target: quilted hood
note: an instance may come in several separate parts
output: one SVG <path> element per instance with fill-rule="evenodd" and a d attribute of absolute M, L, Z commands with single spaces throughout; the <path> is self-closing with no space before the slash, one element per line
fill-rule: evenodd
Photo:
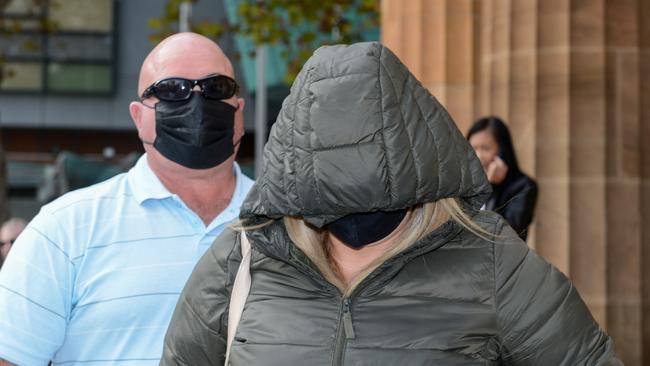
<path fill-rule="evenodd" d="M 263 170 L 242 206 L 240 218 L 299 216 L 319 228 L 348 214 L 381 210 L 395 210 L 450 197 L 458 197 L 475 209 L 481 208 L 491 189 L 476 155 L 445 109 L 421 84 L 389 49 L 375 41 L 350 45 L 324 46 L 315 51 L 298 75 L 272 129 L 264 151 Z"/>

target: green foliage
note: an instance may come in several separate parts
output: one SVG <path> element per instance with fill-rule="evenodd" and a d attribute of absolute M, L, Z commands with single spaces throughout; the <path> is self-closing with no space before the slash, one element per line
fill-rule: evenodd
<path fill-rule="evenodd" d="M 155 31 L 149 37 L 150 41 L 155 44 L 159 42 L 164 38 L 178 31 L 179 8 L 181 3 L 188 3 L 195 4 L 199 0 L 167 0 L 162 17 L 149 19 L 148 26 Z M 189 25 L 192 31 L 214 39 L 217 39 L 230 29 L 230 25 L 226 22 L 222 23 L 216 23 L 203 20 L 198 23 Z"/>
<path fill-rule="evenodd" d="M 363 33 L 379 26 L 379 0 L 240 0 L 238 8 L 238 23 L 231 23 L 225 20 L 219 23 L 212 23 L 205 20 L 197 24 L 191 24 L 191 30 L 217 40 L 225 34 L 235 34 L 250 38 L 256 44 L 284 45 L 287 67 L 286 82 L 291 83 L 304 63 L 317 47 L 328 44 L 353 43 L 363 39 Z M 162 18 L 149 19 L 149 25 L 155 32 L 150 36 L 150 40 L 155 43 L 177 31 L 179 14 L 178 10 L 181 2 L 196 3 L 200 0 L 167 0 Z"/>

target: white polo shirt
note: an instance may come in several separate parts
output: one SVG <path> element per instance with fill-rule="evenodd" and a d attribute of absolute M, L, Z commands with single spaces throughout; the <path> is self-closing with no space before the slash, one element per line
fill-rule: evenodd
<path fill-rule="evenodd" d="M 93 186 L 69 193 L 42 208 L 15 243 L 0 273 L 0 358 L 21 365 L 46 365 L 51 359 L 55 365 L 81 364 L 85 366 L 114 364 L 127 365 L 158 365 L 162 352 L 163 340 L 180 292 L 198 260 L 227 225 L 238 217 L 240 206 L 253 183 L 235 164 L 236 186 L 230 205 L 207 226 L 178 197 L 167 190 L 151 170 L 144 155 L 130 171 Z"/>

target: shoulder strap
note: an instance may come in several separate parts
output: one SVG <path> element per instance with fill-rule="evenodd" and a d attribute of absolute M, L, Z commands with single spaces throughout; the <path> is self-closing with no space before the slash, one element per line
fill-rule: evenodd
<path fill-rule="evenodd" d="M 242 259 L 234 281 L 229 306 L 227 337 L 227 345 L 225 361 L 224 365 L 228 365 L 231 347 L 243 310 L 250 289 L 251 281 L 250 270 L 251 246 L 244 231 L 240 233 L 240 239 Z"/>

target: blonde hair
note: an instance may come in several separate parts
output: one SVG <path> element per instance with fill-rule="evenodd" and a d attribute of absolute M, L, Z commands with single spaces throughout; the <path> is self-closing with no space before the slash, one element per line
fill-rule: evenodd
<path fill-rule="evenodd" d="M 329 231 L 316 228 L 306 223 L 301 217 L 284 217 L 284 223 L 289 236 L 295 245 L 305 253 L 321 272 L 326 279 L 340 289 L 344 296 L 348 296 L 365 277 L 388 259 L 410 247 L 419 240 L 450 219 L 455 221 L 472 233 L 487 240 L 493 240 L 493 235 L 476 224 L 468 214 L 464 212 L 457 200 L 453 198 L 447 198 L 434 202 L 421 204 L 410 209 L 406 221 L 404 229 L 392 239 L 397 244 L 389 249 L 366 267 L 348 285 L 343 279 L 336 264 L 331 256 L 328 241 Z"/>

